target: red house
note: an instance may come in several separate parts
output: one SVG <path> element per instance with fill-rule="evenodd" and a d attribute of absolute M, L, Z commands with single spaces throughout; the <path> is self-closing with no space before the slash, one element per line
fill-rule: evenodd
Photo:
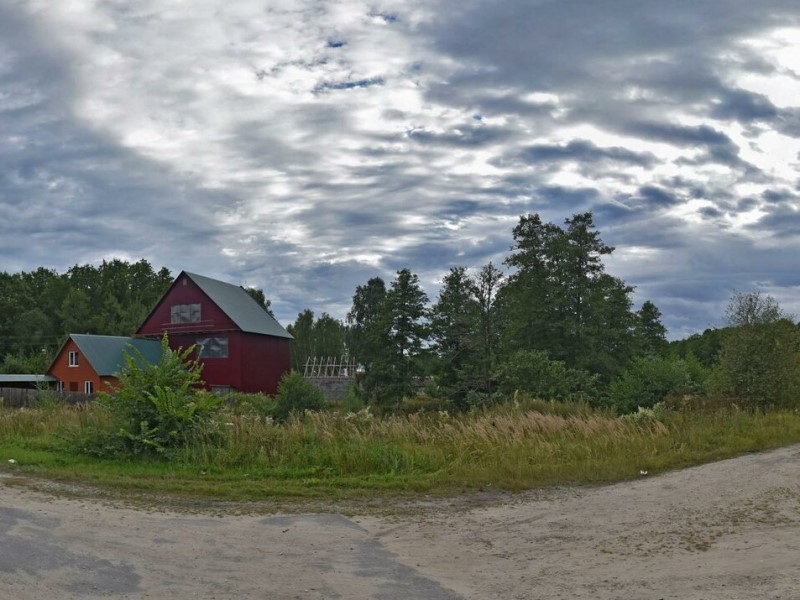
<path fill-rule="evenodd" d="M 56 388 L 61 391 L 88 394 L 100 392 L 111 392 L 117 384 L 117 376 L 124 364 L 124 358 L 127 353 L 138 362 L 142 360 L 156 364 L 161 358 L 161 342 L 127 337 L 80 334 L 71 334 L 56 355 L 47 373 L 55 382 Z"/>
<path fill-rule="evenodd" d="M 167 332 L 172 349 L 196 345 L 196 357 L 203 365 L 202 376 L 208 389 L 221 392 L 230 391 L 276 393 L 280 378 L 290 370 L 291 335 L 241 287 L 184 271 L 180 274 L 137 331 L 136 337 L 159 339 Z"/>

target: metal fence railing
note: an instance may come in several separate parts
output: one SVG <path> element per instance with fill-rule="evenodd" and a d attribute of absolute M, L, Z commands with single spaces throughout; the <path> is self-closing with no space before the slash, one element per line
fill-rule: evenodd
<path fill-rule="evenodd" d="M 346 356 L 336 357 L 313 357 L 309 356 L 306 362 L 303 375 L 308 378 L 315 377 L 332 377 L 353 378 L 356 374 L 356 365 L 355 360 Z"/>

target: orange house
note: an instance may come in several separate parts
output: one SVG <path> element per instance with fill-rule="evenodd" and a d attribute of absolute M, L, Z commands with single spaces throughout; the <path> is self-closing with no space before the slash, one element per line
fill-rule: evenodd
<path fill-rule="evenodd" d="M 124 358 L 127 353 L 138 351 L 145 360 L 152 363 L 158 363 L 161 357 L 161 342 L 154 340 L 146 340 L 127 337 L 71 334 L 58 352 L 47 373 L 56 379 L 56 388 L 62 391 L 89 394 L 111 391 L 115 387 L 118 374 L 124 363 Z"/>

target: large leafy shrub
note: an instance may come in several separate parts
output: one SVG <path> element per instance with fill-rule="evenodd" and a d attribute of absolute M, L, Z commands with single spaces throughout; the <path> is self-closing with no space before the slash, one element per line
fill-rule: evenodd
<path fill-rule="evenodd" d="M 106 453 L 120 453 L 131 455 L 154 453 L 158 455 L 169 456 L 175 449 L 183 446 L 208 425 L 210 417 L 220 408 L 223 398 L 198 389 L 201 379 L 201 364 L 189 358 L 194 348 L 171 350 L 166 335 L 162 341 L 162 359 L 156 364 L 149 363 L 139 352 L 132 348 L 124 357 L 124 365 L 119 375 L 119 387 L 111 394 L 102 394 L 100 401 L 111 413 L 115 427 L 111 440 L 104 439 Z"/>

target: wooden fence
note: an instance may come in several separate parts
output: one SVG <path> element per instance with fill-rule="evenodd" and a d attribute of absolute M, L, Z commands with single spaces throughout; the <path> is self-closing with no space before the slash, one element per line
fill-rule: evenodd
<path fill-rule="evenodd" d="M 0 388 L 0 406 L 13 407 L 11 408 L 31 407 L 50 400 L 54 399 L 59 402 L 70 404 L 88 403 L 94 401 L 95 397 L 94 395 L 72 392 L 61 392 L 50 390 L 44 390 L 20 388 Z"/>

